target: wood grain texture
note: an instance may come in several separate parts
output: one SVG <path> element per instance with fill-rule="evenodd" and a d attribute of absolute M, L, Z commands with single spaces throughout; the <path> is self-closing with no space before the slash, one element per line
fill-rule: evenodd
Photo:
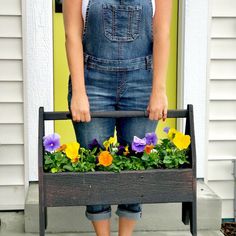
<path fill-rule="evenodd" d="M 44 173 L 45 187 L 45 201 L 47 206 L 67 206 L 93 204 L 108 204 L 133 203 L 137 202 L 144 203 L 167 202 L 193 201 L 192 192 L 192 184 L 193 178 L 191 169 L 154 169 L 156 170 L 134 171 L 123 171 L 119 173 L 103 172 L 87 172 L 83 173 L 79 172 L 63 172 L 55 174 L 53 173 Z"/>
<path fill-rule="evenodd" d="M 130 170 L 122 171 L 118 173 L 107 171 L 85 172 L 62 172 L 56 173 L 44 172 L 43 167 L 43 158 L 44 148 L 42 143 L 45 128 L 44 124 L 45 120 L 71 119 L 68 112 L 44 112 L 44 107 L 39 107 L 38 163 L 39 185 L 39 212 L 40 236 L 44 236 L 47 225 L 47 207 L 88 205 L 95 204 L 111 204 L 148 203 L 157 203 L 182 202 L 182 220 L 184 224 L 190 224 L 190 231 L 193 236 L 197 236 L 197 220 L 196 177 L 196 155 L 193 105 L 188 103 L 187 110 L 168 110 L 167 117 L 186 117 L 185 134 L 191 135 L 191 141 L 189 155 L 190 167 L 184 167 L 177 169 L 153 169 L 138 171 Z M 146 116 L 146 112 L 136 111 L 117 111 L 115 112 L 99 112 L 90 114 L 93 117 L 103 117 L 140 116 Z"/>

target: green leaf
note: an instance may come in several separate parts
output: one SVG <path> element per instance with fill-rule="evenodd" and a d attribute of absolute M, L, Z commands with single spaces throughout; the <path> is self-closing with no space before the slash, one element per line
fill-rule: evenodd
<path fill-rule="evenodd" d="M 62 160 L 63 156 L 64 155 L 60 152 L 56 152 L 55 155 L 55 160 L 59 161 Z"/>
<path fill-rule="evenodd" d="M 45 164 L 50 164 L 54 162 L 49 158 L 48 157 L 45 161 Z"/>
<path fill-rule="evenodd" d="M 149 159 L 149 155 L 148 155 L 145 153 L 144 153 L 141 158 L 142 160 L 147 161 Z"/>
<path fill-rule="evenodd" d="M 53 168 L 52 167 L 51 172 L 54 173 L 58 172 L 58 169 L 57 168 Z"/>
<path fill-rule="evenodd" d="M 72 171 L 74 170 L 72 166 L 67 164 L 68 165 L 64 165 L 63 168 L 67 170 Z"/>

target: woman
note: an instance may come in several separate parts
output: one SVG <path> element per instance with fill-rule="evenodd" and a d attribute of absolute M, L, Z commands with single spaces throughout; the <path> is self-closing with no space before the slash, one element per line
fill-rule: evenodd
<path fill-rule="evenodd" d="M 134 135 L 142 138 L 145 133 L 155 131 L 157 124 L 160 119 L 166 120 L 168 103 L 166 93 L 166 79 L 170 42 L 169 36 L 172 4 L 172 0 L 63 0 L 63 12 L 66 42 L 65 44 L 69 69 L 70 73 L 68 83 L 68 107 L 72 115 L 72 120 L 77 140 L 81 145 L 87 147 L 95 137 L 101 143 L 114 134 L 114 128 L 116 127 L 118 142 L 125 145 L 131 143 Z M 87 205 L 85 213 L 86 217 L 91 221 L 98 236 L 110 236 L 111 205 Z M 132 234 L 136 221 L 141 218 L 142 209 L 139 203 L 119 204 L 116 213 L 119 217 L 119 236 L 128 236 Z M 113 110 L 147 110 L 149 114 L 148 118 L 90 118 L 90 111 L 111 111 Z"/>

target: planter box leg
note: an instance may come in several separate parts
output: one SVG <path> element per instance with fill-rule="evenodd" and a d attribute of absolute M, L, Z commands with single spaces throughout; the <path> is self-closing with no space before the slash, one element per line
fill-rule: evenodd
<path fill-rule="evenodd" d="M 47 227 L 47 207 L 40 207 L 39 210 L 39 226 L 40 236 L 45 236 L 45 230 Z"/>
<path fill-rule="evenodd" d="M 191 207 L 190 222 L 190 232 L 191 232 L 193 236 L 197 236 L 197 210 L 196 201 L 192 201 L 194 202 L 191 202 Z"/>
<path fill-rule="evenodd" d="M 190 219 L 191 206 L 191 202 L 182 202 L 182 221 L 185 225 L 189 225 Z"/>

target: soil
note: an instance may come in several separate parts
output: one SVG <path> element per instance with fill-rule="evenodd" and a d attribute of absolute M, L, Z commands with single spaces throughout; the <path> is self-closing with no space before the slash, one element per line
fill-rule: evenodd
<path fill-rule="evenodd" d="M 223 223 L 221 228 L 221 232 L 226 236 L 236 236 L 236 222 L 225 222 L 227 223 Z"/>

